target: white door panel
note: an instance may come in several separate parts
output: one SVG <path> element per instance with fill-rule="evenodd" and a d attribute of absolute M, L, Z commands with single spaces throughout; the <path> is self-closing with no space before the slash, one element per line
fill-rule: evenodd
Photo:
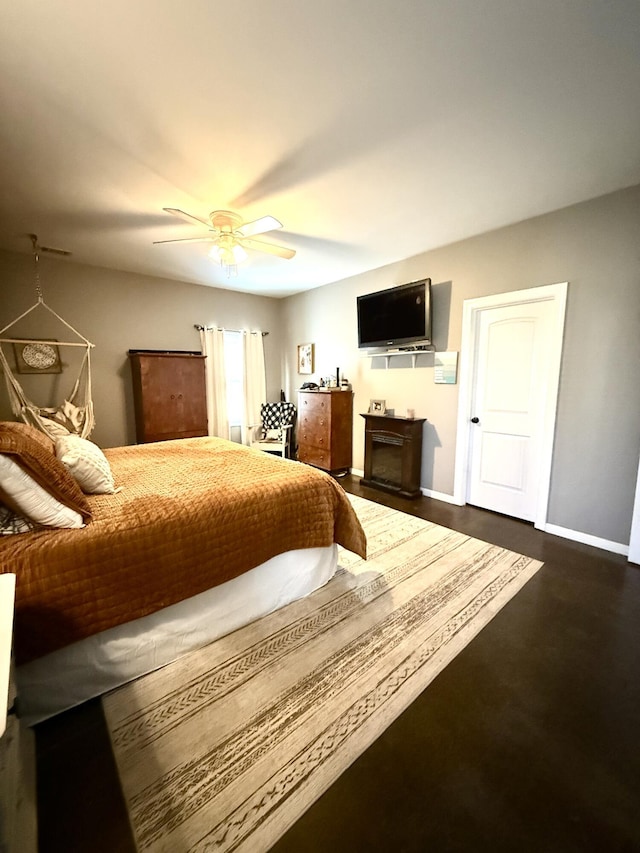
<path fill-rule="evenodd" d="M 520 436 L 510 436 L 502 434 L 491 433 L 484 430 L 481 448 L 480 473 L 480 481 L 488 486 L 494 486 L 519 492 L 523 492 L 527 484 L 528 455 L 527 438 Z"/>
<path fill-rule="evenodd" d="M 484 408 L 486 412 L 525 414 L 530 410 L 532 386 L 531 375 L 525 367 L 532 362 L 532 353 L 535 343 L 535 322 L 531 319 L 505 319 L 489 322 L 489 318 L 483 317 L 484 322 L 481 326 L 485 339 L 480 341 L 480 345 L 486 347 L 485 356 L 487 360 L 484 378 Z"/>
<path fill-rule="evenodd" d="M 550 339 L 555 310 L 550 300 L 492 308 L 478 312 L 477 340 L 478 344 L 474 381 L 473 414 L 478 420 L 471 432 L 471 454 L 468 499 L 470 503 L 527 520 L 535 519 L 549 367 Z"/>

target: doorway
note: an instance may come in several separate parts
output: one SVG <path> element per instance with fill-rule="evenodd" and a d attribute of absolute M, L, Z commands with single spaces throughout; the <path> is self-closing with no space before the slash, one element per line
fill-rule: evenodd
<path fill-rule="evenodd" d="M 533 522 L 541 530 L 546 525 L 567 289 L 567 282 L 465 301 L 463 306 L 462 351 L 454 497 L 459 504 L 468 503 Z"/>

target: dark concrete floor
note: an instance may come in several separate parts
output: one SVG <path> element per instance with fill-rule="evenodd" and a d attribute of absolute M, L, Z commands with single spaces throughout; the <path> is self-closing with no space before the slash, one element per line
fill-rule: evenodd
<path fill-rule="evenodd" d="M 552 853 L 640 850 L 640 570 L 621 557 L 538 532 L 531 525 L 467 506 L 461 508 L 425 498 L 410 502 L 360 485 L 357 477 L 342 478 L 344 489 L 544 561 L 545 565 L 389 728 L 276 844 L 275 853 L 366 851 L 526 851 Z M 129 853 L 134 849 L 100 706 L 96 700 L 36 727 L 40 853 Z"/>

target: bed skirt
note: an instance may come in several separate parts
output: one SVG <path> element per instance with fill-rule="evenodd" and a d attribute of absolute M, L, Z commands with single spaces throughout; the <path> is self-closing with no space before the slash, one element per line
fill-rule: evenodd
<path fill-rule="evenodd" d="M 99 633 L 18 667 L 16 671 L 19 716 L 25 725 L 33 725 L 170 663 L 188 652 L 201 647 L 323 586 L 334 575 L 337 565 L 338 545 L 297 550 L 282 554 L 227 582 L 150 615 Z"/>

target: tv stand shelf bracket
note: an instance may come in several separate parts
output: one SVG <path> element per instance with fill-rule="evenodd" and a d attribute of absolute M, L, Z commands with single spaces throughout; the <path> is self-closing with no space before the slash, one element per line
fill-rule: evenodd
<path fill-rule="evenodd" d="M 385 358 L 385 368 L 389 369 L 389 359 L 398 356 L 405 356 L 410 355 L 412 359 L 412 368 L 416 368 L 417 360 L 417 356 L 424 354 L 433 352 L 433 349 L 427 349 L 423 350 L 417 350 L 395 351 L 384 353 L 363 353 L 362 357 L 371 358 Z"/>

